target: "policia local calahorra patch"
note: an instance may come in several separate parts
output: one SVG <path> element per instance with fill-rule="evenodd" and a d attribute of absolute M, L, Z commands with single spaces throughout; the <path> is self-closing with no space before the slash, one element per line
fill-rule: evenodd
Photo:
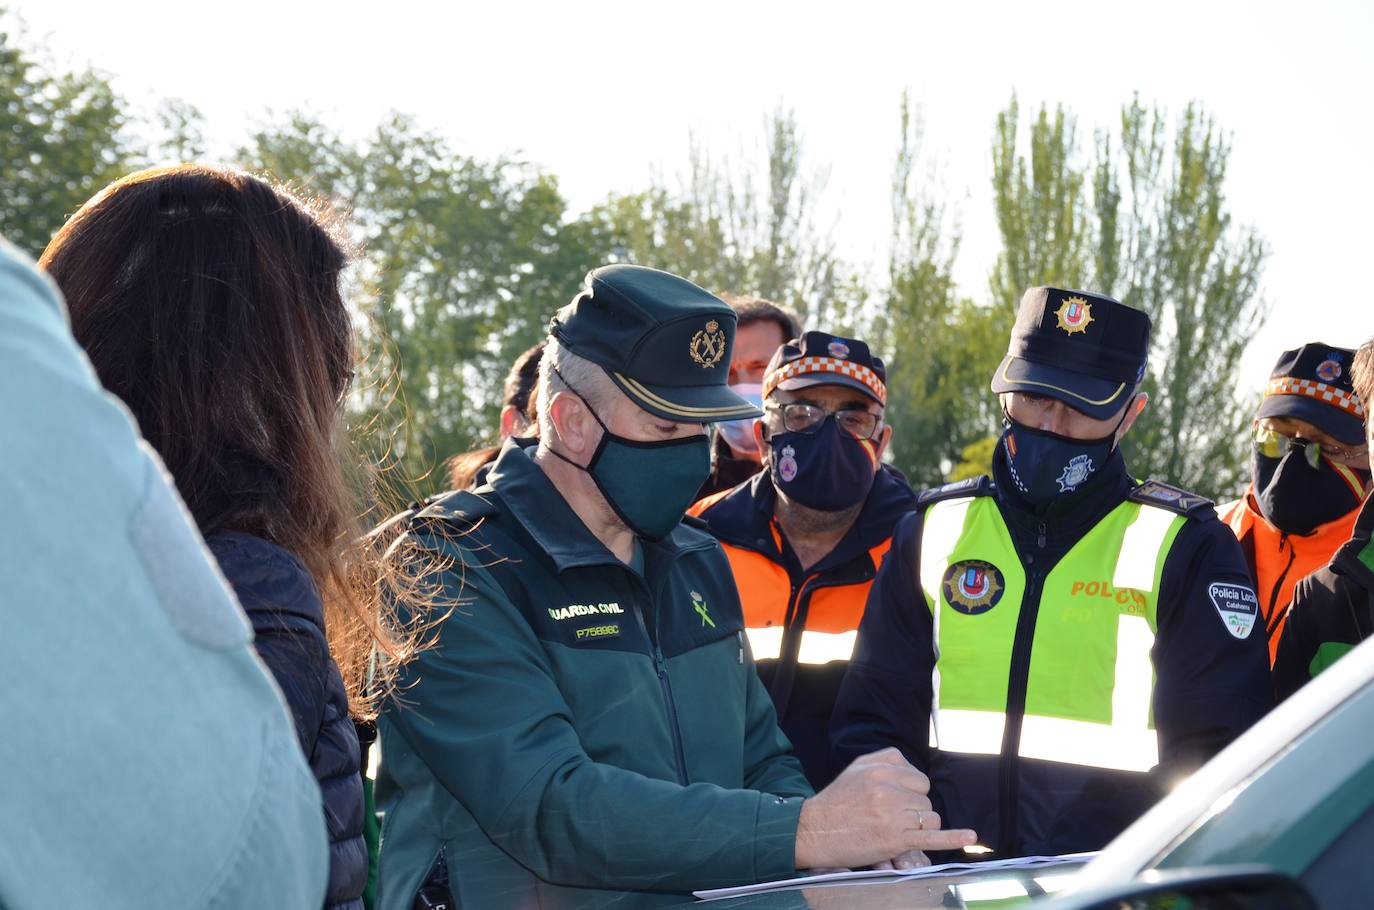
<path fill-rule="evenodd" d="M 1247 638 L 1255 624 L 1258 613 L 1258 601 L 1255 593 L 1249 586 L 1231 583 L 1215 582 L 1209 585 L 1208 593 L 1224 624 L 1234 637 L 1241 639 Z"/>

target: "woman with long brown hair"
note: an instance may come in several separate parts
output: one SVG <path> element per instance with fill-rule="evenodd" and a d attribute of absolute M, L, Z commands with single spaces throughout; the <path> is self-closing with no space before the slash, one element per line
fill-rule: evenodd
<path fill-rule="evenodd" d="M 257 177 L 229 170 L 185 166 L 134 174 L 107 187 L 73 216 L 51 242 L 40 261 L 67 297 L 74 334 L 89 356 L 103 385 L 130 408 L 147 440 L 157 449 L 254 627 L 257 651 L 279 683 L 294 716 L 301 745 L 321 787 L 331 848 L 328 907 L 359 908 L 368 873 L 360 749 L 352 718 L 368 719 L 372 708 L 364 680 L 374 646 L 390 657 L 404 656 L 408 637 L 384 617 L 374 589 L 355 580 L 373 577 L 362 562 L 376 557 L 360 547 L 358 463 L 346 457 L 342 402 L 353 378 L 354 348 L 350 316 L 339 292 L 340 276 L 347 264 L 346 246 L 326 212 Z"/>

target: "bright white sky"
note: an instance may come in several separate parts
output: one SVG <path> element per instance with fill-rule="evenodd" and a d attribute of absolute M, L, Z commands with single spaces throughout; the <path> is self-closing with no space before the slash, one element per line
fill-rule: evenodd
<path fill-rule="evenodd" d="M 100 68 L 136 105 L 151 107 L 162 96 L 182 97 L 206 113 L 211 141 L 228 150 L 267 109 L 312 108 L 358 137 L 395 108 L 448 135 L 458 151 L 482 157 L 514 152 L 556 174 L 576 212 L 615 192 L 643 188 L 653 172 L 684 174 L 690 134 L 714 152 L 757 151 L 765 115 L 780 102 L 795 110 L 811 161 L 830 167 L 826 194 L 843 254 L 882 269 L 889 230 L 889 187 L 900 94 L 907 87 L 926 119 L 925 153 L 941 162 L 950 198 L 960 203 L 965 239 L 957 271 L 966 289 L 982 300 L 997 244 L 991 204 L 989 146 L 994 117 L 1015 89 L 1025 111 L 1062 101 L 1078 115 L 1081 134 L 1113 124 L 1133 91 L 1173 112 L 1197 98 L 1233 136 L 1229 197 L 1237 220 L 1255 224 L 1273 247 L 1264 285 L 1274 313 L 1244 366 L 1258 389 L 1280 350 L 1314 339 L 1353 347 L 1374 332 L 1367 287 L 1374 199 L 1374 111 L 1374 4 L 1355 2 L 933 2 L 622 2 L 310 2 L 243 0 L 228 5 L 164 0 L 8 0 L 60 64 Z"/>

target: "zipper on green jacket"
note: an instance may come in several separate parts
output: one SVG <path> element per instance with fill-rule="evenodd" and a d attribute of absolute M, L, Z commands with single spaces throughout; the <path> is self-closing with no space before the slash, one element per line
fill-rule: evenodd
<path fill-rule="evenodd" d="M 642 631 L 651 644 L 651 654 L 662 691 L 669 730 L 671 736 L 679 784 L 685 786 L 689 783 L 686 766 L 685 753 L 675 703 L 664 657 L 658 643 L 657 628 L 657 616 L 655 616 L 654 631 L 652 635 L 640 606 L 636 601 L 631 603 L 632 612 Z M 657 609 L 657 600 L 651 599 Z M 647 583 L 642 585 L 647 592 Z"/>

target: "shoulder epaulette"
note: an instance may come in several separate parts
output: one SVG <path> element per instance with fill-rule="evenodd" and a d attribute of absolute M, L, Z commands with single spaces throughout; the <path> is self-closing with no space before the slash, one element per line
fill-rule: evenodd
<path fill-rule="evenodd" d="M 689 526 L 707 533 L 711 533 L 711 527 L 709 523 L 700 517 L 688 514 L 684 515 L 683 522 Z"/>
<path fill-rule="evenodd" d="M 917 507 L 924 507 L 943 500 L 957 498 L 992 495 L 995 491 L 995 487 L 990 477 L 983 475 L 945 484 L 939 487 L 925 490 L 918 494 Z"/>
<path fill-rule="evenodd" d="M 1148 480 L 1135 487 L 1128 495 L 1128 500 L 1157 507 L 1180 514 L 1197 518 L 1216 517 L 1214 501 L 1158 480 Z"/>

